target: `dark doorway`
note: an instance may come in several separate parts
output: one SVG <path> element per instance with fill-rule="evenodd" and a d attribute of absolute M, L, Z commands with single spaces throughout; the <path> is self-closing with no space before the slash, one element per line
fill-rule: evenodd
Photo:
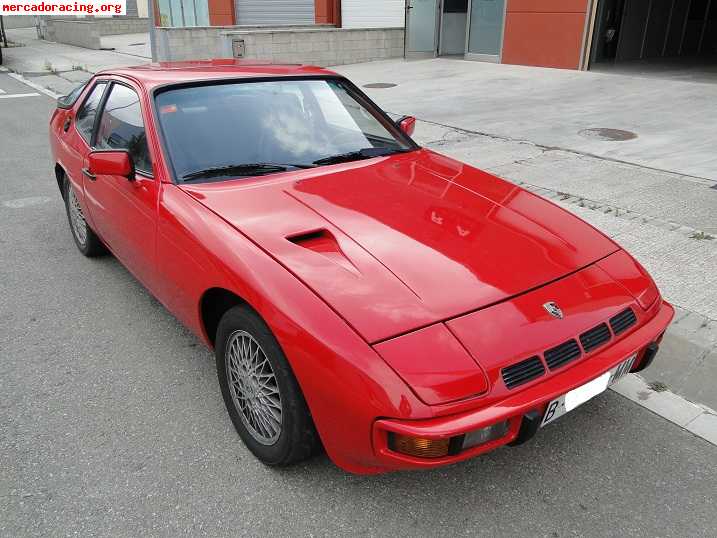
<path fill-rule="evenodd" d="M 658 74 L 662 66 L 668 72 L 691 70 L 704 70 L 709 77 L 717 76 L 714 66 L 717 59 L 717 0 L 598 0 L 590 59 L 590 68 L 596 70 L 609 70 L 613 68 L 622 71 L 632 68 Z"/>
<path fill-rule="evenodd" d="M 444 0 L 442 8 L 441 21 L 439 51 L 439 55 L 443 56 L 450 55 L 458 55 L 463 56 L 466 49 L 466 41 L 468 6 L 468 0 Z"/>

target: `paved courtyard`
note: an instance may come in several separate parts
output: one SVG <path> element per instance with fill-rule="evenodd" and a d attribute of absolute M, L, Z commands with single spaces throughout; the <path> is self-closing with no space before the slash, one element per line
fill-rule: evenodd
<path fill-rule="evenodd" d="M 550 110 L 551 94 L 568 95 L 565 85 L 586 90 L 593 74 L 535 72 L 541 100 L 525 85 L 521 93 L 532 97 L 533 114 L 500 113 L 500 99 L 520 101 L 516 80 L 529 78 L 519 69 L 442 60 L 415 63 L 385 62 L 340 68 L 358 83 L 396 82 L 396 88 L 367 91 L 390 111 L 418 115 L 417 140 L 430 147 L 482 167 L 549 198 L 597 226 L 635 253 L 654 275 L 664 294 L 679 307 L 654 367 L 644 372 L 645 382 L 605 393 L 544 429 L 532 442 L 438 471 L 355 478 L 339 470 L 323 455 L 289 470 L 268 470 L 242 446 L 223 408 L 212 356 L 111 257 L 87 261 L 75 251 L 49 161 L 47 123 L 54 101 L 5 73 L 0 73 L 0 87 L 6 94 L 37 93 L 23 98 L 0 100 L 0 170 L 7 171 L 0 197 L 0 322 L 0 391 L 0 536 L 257 536 L 454 535 L 477 536 L 715 536 L 715 485 L 717 481 L 717 443 L 690 420 L 670 422 L 657 415 L 670 397 L 717 408 L 717 274 L 717 237 L 714 153 L 707 147 L 680 142 L 699 165 L 688 171 L 679 167 L 691 163 L 664 152 L 659 165 L 642 166 L 681 129 L 695 140 L 715 128 L 704 113 L 693 130 L 631 110 L 632 123 L 620 124 L 615 114 L 596 124 L 580 104 L 574 107 L 581 119 Z M 630 128 L 641 135 L 633 142 L 599 142 L 569 135 L 580 126 Z M 601 82 L 602 88 L 635 87 L 645 84 L 612 75 L 598 75 L 618 80 Z M 126 60 L 128 56 L 100 50 L 109 60 L 93 56 L 92 65 Z M 44 87 L 59 76 L 45 71 L 29 79 Z M 429 67 L 448 79 L 439 97 Z M 71 65 L 78 51 L 55 51 Z M 682 95 L 702 95 L 697 88 L 685 88 Z M 705 410 L 700 424 L 717 418 Z M 553 127 L 539 126 L 548 117 Z"/>
<path fill-rule="evenodd" d="M 688 81 L 613 75 L 613 74 L 503 65 L 441 58 L 408 62 L 397 60 L 342 66 L 338 70 L 358 83 L 395 83 L 397 87 L 370 92 L 383 107 L 397 113 L 415 115 L 427 121 L 518 141 L 525 140 L 548 147 L 557 147 L 717 181 L 717 154 L 714 150 L 714 142 L 717 138 L 717 122 L 708 121 L 717 100 L 717 84 Z M 580 132 L 595 128 L 626 130 L 637 135 L 635 139 L 624 142 L 613 142 L 584 137 Z"/>

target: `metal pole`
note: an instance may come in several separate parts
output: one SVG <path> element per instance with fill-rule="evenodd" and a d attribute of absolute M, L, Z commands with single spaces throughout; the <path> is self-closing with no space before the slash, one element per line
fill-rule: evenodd
<path fill-rule="evenodd" d="M 3 18 L 4 17 L 0 16 L 0 35 L 2 35 L 2 39 L 5 47 L 6 49 L 8 47 L 7 36 L 5 31 Z"/>
<path fill-rule="evenodd" d="M 148 6 L 149 32 L 151 52 L 152 61 L 157 62 L 156 32 L 155 25 L 155 0 L 148 0 L 149 5 Z"/>

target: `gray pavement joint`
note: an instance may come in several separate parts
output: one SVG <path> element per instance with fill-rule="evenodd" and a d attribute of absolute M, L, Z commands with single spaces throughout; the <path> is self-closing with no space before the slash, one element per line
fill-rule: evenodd
<path fill-rule="evenodd" d="M 600 211 L 606 214 L 610 214 L 615 217 L 627 220 L 641 219 L 643 224 L 650 223 L 655 226 L 676 232 L 696 241 L 702 240 L 709 241 L 717 239 L 707 232 L 685 225 L 638 212 L 633 210 L 574 194 L 555 190 L 541 186 L 524 182 L 511 180 L 515 183 L 535 193 L 547 198 L 587 208 L 594 211 Z M 529 158 L 521 160 L 525 162 L 532 160 Z"/>
<path fill-rule="evenodd" d="M 529 145 L 538 148 L 544 152 L 561 151 L 579 156 L 606 161 L 656 172 L 678 175 L 686 180 L 695 181 L 702 184 L 706 184 L 711 187 L 717 188 L 717 181 L 709 178 L 681 173 L 677 174 L 674 171 L 656 167 L 652 167 L 607 156 L 599 155 L 565 147 L 540 144 L 524 138 L 501 135 L 487 132 L 472 130 L 445 124 L 417 117 L 418 121 L 451 130 L 457 133 L 461 133 L 467 136 L 478 136 L 503 141 Z M 520 164 L 533 158 L 515 160 L 512 164 Z M 455 142 L 454 140 L 448 141 L 447 140 L 442 143 L 438 141 L 438 146 Z M 393 116 L 398 117 L 402 115 L 398 112 L 388 112 Z M 427 144 L 435 144 L 435 142 L 428 142 Z"/>

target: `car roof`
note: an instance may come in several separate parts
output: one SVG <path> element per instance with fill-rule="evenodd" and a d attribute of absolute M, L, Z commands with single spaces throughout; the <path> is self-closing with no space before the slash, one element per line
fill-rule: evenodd
<path fill-rule="evenodd" d="M 152 63 L 122 68 L 114 68 L 101 71 L 96 75 L 116 75 L 125 76 L 133 79 L 149 88 L 170 83 L 179 83 L 208 80 L 216 80 L 236 78 L 259 77 L 323 76 L 337 76 L 334 72 L 319 67 L 307 65 L 275 64 L 269 61 L 253 60 L 244 60 L 228 58 L 219 59 Z"/>

